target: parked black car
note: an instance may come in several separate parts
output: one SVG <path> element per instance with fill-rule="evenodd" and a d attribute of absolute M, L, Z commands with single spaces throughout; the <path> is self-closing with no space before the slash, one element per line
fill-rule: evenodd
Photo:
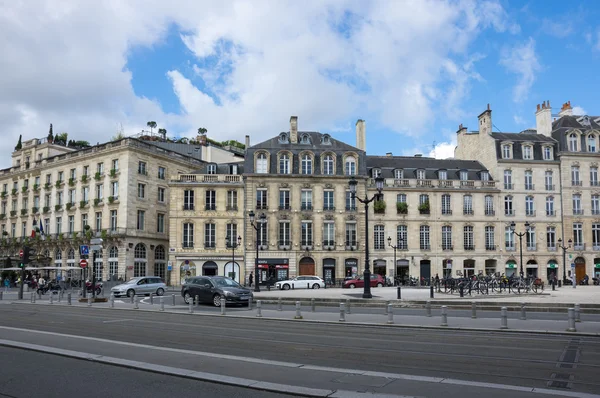
<path fill-rule="evenodd" d="M 221 276 L 198 276 L 189 278 L 182 286 L 181 294 L 187 304 L 194 300 L 194 297 L 198 296 L 200 302 L 206 302 L 211 303 L 217 307 L 221 307 L 221 298 L 225 298 L 227 304 L 243 304 L 248 305 L 249 300 L 253 295 L 251 290 L 242 286 L 230 278 Z"/>

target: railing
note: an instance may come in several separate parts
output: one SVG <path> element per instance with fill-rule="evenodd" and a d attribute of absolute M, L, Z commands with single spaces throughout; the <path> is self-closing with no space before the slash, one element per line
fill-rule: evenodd
<path fill-rule="evenodd" d="M 594 243 L 593 246 L 593 250 L 596 251 L 600 251 L 600 244 L 596 243 Z"/>
<path fill-rule="evenodd" d="M 181 182 L 185 183 L 189 182 L 202 183 L 242 183 L 242 175 L 216 174 L 179 174 L 177 179 L 170 181 L 173 182 Z"/>
<path fill-rule="evenodd" d="M 416 186 L 419 187 L 432 187 L 432 181 L 430 180 L 417 180 L 416 182 Z"/>
<path fill-rule="evenodd" d="M 482 181 L 482 187 L 487 188 L 495 188 L 496 186 L 496 182 L 494 181 Z"/>
<path fill-rule="evenodd" d="M 420 245 L 420 250 L 424 250 L 428 251 L 432 249 L 431 248 L 430 244 L 424 244 Z"/>
<path fill-rule="evenodd" d="M 584 251 L 586 246 L 585 243 L 574 243 L 573 246 L 573 250 Z"/>
<path fill-rule="evenodd" d="M 452 180 L 439 180 L 438 183 L 438 187 L 446 188 L 453 187 L 454 185 Z"/>
<path fill-rule="evenodd" d="M 395 179 L 393 185 L 395 187 L 410 187 L 410 183 L 408 179 Z"/>
<path fill-rule="evenodd" d="M 516 246 L 514 245 L 509 245 L 505 246 L 506 251 L 516 251 Z"/>
<path fill-rule="evenodd" d="M 357 211 L 357 210 L 356 206 L 346 206 L 345 209 L 347 211 Z"/>
<path fill-rule="evenodd" d="M 204 244 L 204 248 L 207 249 L 212 249 L 216 248 L 216 243 L 214 242 L 205 242 Z"/>
<path fill-rule="evenodd" d="M 590 186 L 598 186 L 600 185 L 598 180 L 591 180 L 590 182 Z"/>
<path fill-rule="evenodd" d="M 215 211 L 216 209 L 216 204 L 206 204 L 205 206 L 205 210 L 210 211 Z"/>
<path fill-rule="evenodd" d="M 301 241 L 301 248 L 304 249 L 312 249 L 313 243 L 312 241 Z"/>
<path fill-rule="evenodd" d="M 353 251 L 358 249 L 358 243 L 355 241 L 349 241 L 345 242 L 345 250 L 348 250 Z"/>
<path fill-rule="evenodd" d="M 533 184 L 525 184 L 525 190 L 534 190 L 535 188 L 534 189 L 535 185 Z"/>
<path fill-rule="evenodd" d="M 279 210 L 291 210 L 291 206 L 288 204 L 286 205 L 279 205 Z"/>
<path fill-rule="evenodd" d="M 281 250 L 289 250 L 291 247 L 291 242 L 288 240 L 280 240 L 278 243 L 278 248 Z"/>
<path fill-rule="evenodd" d="M 591 210 L 592 214 L 593 215 L 599 215 L 600 213 L 600 209 L 593 209 Z"/>
<path fill-rule="evenodd" d="M 582 181 L 580 180 L 572 180 L 572 186 L 582 186 Z"/>
<path fill-rule="evenodd" d="M 505 215 L 508 216 L 513 216 L 515 215 L 515 211 L 512 209 L 505 209 Z"/>
<path fill-rule="evenodd" d="M 555 246 L 547 246 L 547 250 L 550 251 L 556 251 L 557 249 L 557 247 Z"/>
<path fill-rule="evenodd" d="M 226 208 L 227 211 L 238 211 L 238 206 L 236 205 L 227 205 Z"/>
<path fill-rule="evenodd" d="M 194 243 L 192 242 L 186 242 L 188 243 L 183 243 L 182 246 L 183 249 L 193 249 L 194 247 Z"/>
<path fill-rule="evenodd" d="M 475 186 L 474 181 L 467 181 L 461 180 L 460 183 L 460 187 L 467 188 L 474 188 Z"/>
<path fill-rule="evenodd" d="M 495 211 L 494 210 L 490 210 L 486 209 L 485 211 L 485 215 L 488 216 L 493 216 L 495 215 Z"/>
<path fill-rule="evenodd" d="M 464 245 L 464 250 L 471 251 L 475 250 L 475 246 L 473 245 Z"/>
<path fill-rule="evenodd" d="M 496 249 L 496 245 L 486 245 L 485 248 L 486 251 L 495 251 Z"/>
<path fill-rule="evenodd" d="M 256 206 L 256 210 L 268 210 L 268 205 L 264 204 L 257 204 Z"/>
<path fill-rule="evenodd" d="M 329 248 L 335 248 L 335 241 L 333 240 L 324 240 L 323 243 L 323 247 L 324 249 Z"/>
<path fill-rule="evenodd" d="M 545 188 L 548 191 L 554 191 L 555 189 L 555 185 L 546 185 Z"/>
<path fill-rule="evenodd" d="M 584 214 L 584 210 L 582 209 L 574 209 L 573 211 L 573 215 L 582 215 Z"/>
<path fill-rule="evenodd" d="M 472 215 L 474 214 L 474 210 L 472 209 L 463 209 L 463 214 L 466 215 Z"/>
<path fill-rule="evenodd" d="M 311 210 L 313 209 L 312 204 L 302 204 L 301 206 L 301 210 Z"/>
<path fill-rule="evenodd" d="M 526 250 L 529 251 L 537 251 L 537 245 L 527 245 L 527 246 Z"/>
<path fill-rule="evenodd" d="M 504 183 L 504 189 L 508 189 L 506 190 L 511 189 L 512 191 L 513 187 L 513 184 L 511 183 Z"/>
<path fill-rule="evenodd" d="M 534 210 L 527 210 L 526 212 L 526 216 L 531 217 L 532 217 L 536 215 L 536 211 Z"/>
<path fill-rule="evenodd" d="M 323 208 L 324 211 L 335 211 L 335 206 L 331 205 L 327 206 L 328 205 L 324 205 Z"/>
<path fill-rule="evenodd" d="M 442 209 L 442 215 L 452 215 L 452 210 L 450 209 Z"/>
<path fill-rule="evenodd" d="M 447 251 L 451 251 L 453 250 L 453 246 L 451 245 L 442 245 L 442 250 Z"/>
<path fill-rule="evenodd" d="M 183 210 L 186 211 L 193 211 L 195 206 L 193 205 L 195 204 L 184 204 L 183 206 Z"/>
<path fill-rule="evenodd" d="M 546 213 L 547 216 L 554 216 L 556 215 L 554 210 L 547 210 Z"/>

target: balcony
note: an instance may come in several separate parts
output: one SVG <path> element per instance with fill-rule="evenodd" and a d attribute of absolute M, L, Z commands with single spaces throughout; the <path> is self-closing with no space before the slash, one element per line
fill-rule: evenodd
<path fill-rule="evenodd" d="M 313 209 L 312 204 L 306 203 L 305 204 L 301 204 L 301 210 L 306 211 L 314 210 Z"/>
<path fill-rule="evenodd" d="M 207 249 L 215 249 L 216 247 L 216 246 L 215 242 L 205 242 L 204 244 L 204 248 Z"/>
<path fill-rule="evenodd" d="M 185 242 L 182 244 L 182 248 L 187 249 L 193 249 L 194 247 L 194 243 L 192 242 Z"/>
<path fill-rule="evenodd" d="M 488 216 L 493 216 L 495 215 L 495 211 L 493 210 L 486 209 L 485 211 L 485 215 Z"/>
<path fill-rule="evenodd" d="M 511 251 L 516 251 L 516 247 L 513 243 L 512 245 L 507 245 L 505 246 L 505 250 L 508 251 L 513 252 Z"/>
<path fill-rule="evenodd" d="M 495 251 L 496 249 L 496 245 L 486 245 L 485 248 L 486 251 Z"/>
<path fill-rule="evenodd" d="M 554 210 L 546 210 L 546 215 L 549 216 L 554 216 L 556 215 Z"/>
<path fill-rule="evenodd" d="M 441 213 L 443 214 L 441 215 L 452 215 L 452 210 L 450 209 L 442 209 Z"/>
<path fill-rule="evenodd" d="M 580 251 L 584 251 L 585 249 L 585 243 L 574 243 L 573 246 L 573 250 Z"/>
<path fill-rule="evenodd" d="M 473 215 L 474 213 L 473 209 L 463 209 L 463 214 L 466 215 Z"/>
<path fill-rule="evenodd" d="M 528 244 L 526 248 L 527 251 L 537 251 L 537 247 L 536 245 L 532 245 Z"/>
<path fill-rule="evenodd" d="M 533 184 L 525 184 L 525 188 L 523 189 L 528 190 L 534 190 L 535 188 L 534 189 L 535 185 Z"/>
<path fill-rule="evenodd" d="M 536 211 L 534 210 L 526 210 L 526 216 L 529 217 L 534 217 L 536 215 Z"/>
<path fill-rule="evenodd" d="M 431 246 L 429 244 L 425 244 L 420 246 L 420 250 L 429 251 L 431 250 Z"/>
<path fill-rule="evenodd" d="M 357 210 L 356 206 L 346 206 L 345 209 L 347 211 L 357 211 Z"/>
<path fill-rule="evenodd" d="M 268 210 L 268 205 L 264 204 L 257 204 L 256 206 L 256 210 Z"/>
<path fill-rule="evenodd" d="M 547 246 L 547 251 L 553 251 L 551 252 L 557 251 L 557 247 L 555 246 L 549 246 L 551 245 Z"/>
<path fill-rule="evenodd" d="M 194 209 L 194 204 L 184 204 L 183 206 L 183 210 L 186 211 L 193 211 Z"/>
<path fill-rule="evenodd" d="M 438 187 L 445 188 L 450 188 L 454 185 L 452 180 L 439 180 L 438 183 Z"/>
<path fill-rule="evenodd" d="M 442 245 L 442 250 L 447 251 L 451 251 L 453 250 L 453 246 L 451 245 Z"/>
<path fill-rule="evenodd" d="M 284 204 L 286 205 L 279 205 L 279 210 L 291 210 L 291 206 L 288 204 Z"/>
<path fill-rule="evenodd" d="M 580 180 L 572 180 L 572 186 L 582 186 L 582 181 Z"/>
<path fill-rule="evenodd" d="M 582 209 L 574 209 L 573 211 L 573 215 L 582 215 L 584 214 L 584 210 Z"/>
<path fill-rule="evenodd" d="M 464 245 L 464 250 L 469 251 L 473 251 L 475 250 L 475 246 L 473 245 Z"/>
<path fill-rule="evenodd" d="M 330 250 L 335 249 L 335 241 L 333 240 L 324 240 L 323 243 L 323 249 L 327 249 Z"/>
<path fill-rule="evenodd" d="M 417 180 L 416 182 L 416 186 L 419 187 L 432 187 L 432 181 L 430 180 Z"/>
<path fill-rule="evenodd" d="M 288 240 L 280 240 L 278 243 L 278 248 L 281 250 L 289 250 L 291 247 L 291 242 Z"/>
<path fill-rule="evenodd" d="M 242 175 L 216 174 L 179 174 L 175 180 L 171 180 L 171 182 L 190 183 L 242 183 Z"/>
<path fill-rule="evenodd" d="M 395 188 L 396 187 L 410 187 L 410 183 L 408 179 L 395 179 L 393 184 Z"/>
<path fill-rule="evenodd" d="M 323 207 L 323 211 L 335 211 L 335 206 L 331 205 L 324 205 Z"/>
<path fill-rule="evenodd" d="M 507 190 L 512 190 L 513 188 L 513 184 L 511 183 L 504 183 L 504 189 Z"/>
<path fill-rule="evenodd" d="M 496 182 L 494 181 L 482 181 L 481 184 L 482 187 L 485 188 L 495 188 L 496 186 Z"/>
<path fill-rule="evenodd" d="M 547 185 L 549 184 L 545 185 L 546 192 L 547 191 L 554 191 L 555 189 L 555 185 Z"/>
<path fill-rule="evenodd" d="M 236 205 L 227 205 L 226 208 L 227 211 L 238 211 L 238 206 Z"/>
<path fill-rule="evenodd" d="M 301 241 L 301 249 L 305 250 L 309 250 L 312 249 L 313 245 L 313 242 L 311 241 Z"/>
<path fill-rule="evenodd" d="M 505 216 L 513 216 L 515 215 L 515 211 L 512 209 L 505 209 Z"/>
<path fill-rule="evenodd" d="M 461 180 L 460 183 L 460 187 L 463 188 L 474 188 L 475 186 L 474 181 L 469 181 Z"/>
<path fill-rule="evenodd" d="M 208 211 L 215 211 L 216 209 L 216 204 L 206 204 L 205 206 L 205 210 Z"/>
<path fill-rule="evenodd" d="M 358 243 L 355 241 L 346 241 L 345 244 L 345 250 L 356 251 L 358 247 Z"/>
<path fill-rule="evenodd" d="M 27 209 L 21 209 L 21 216 L 26 216 L 28 211 Z"/>
<path fill-rule="evenodd" d="M 590 182 L 590 186 L 598 186 L 600 185 L 598 180 L 591 180 Z"/>

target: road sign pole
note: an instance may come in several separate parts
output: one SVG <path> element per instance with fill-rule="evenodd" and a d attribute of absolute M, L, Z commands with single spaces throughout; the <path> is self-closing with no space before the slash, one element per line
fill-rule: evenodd
<path fill-rule="evenodd" d="M 87 288 L 86 283 L 87 261 L 85 258 L 80 260 L 80 266 L 82 270 L 83 287 L 82 288 L 82 296 L 83 298 L 87 298 Z"/>
<path fill-rule="evenodd" d="M 95 265 L 96 261 L 97 251 L 94 250 L 92 256 L 92 262 L 91 269 L 92 281 L 91 279 L 92 286 L 91 284 L 92 292 L 92 297 L 94 298 L 96 297 L 95 280 Z"/>

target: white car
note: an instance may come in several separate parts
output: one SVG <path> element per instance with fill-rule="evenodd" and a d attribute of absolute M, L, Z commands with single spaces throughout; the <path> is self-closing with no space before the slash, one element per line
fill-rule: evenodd
<path fill-rule="evenodd" d="M 276 288 L 281 290 L 298 289 L 304 289 L 309 288 L 314 289 L 318 289 L 325 286 L 325 282 L 321 277 L 317 276 L 300 276 L 287 280 L 285 280 L 276 282 Z"/>

